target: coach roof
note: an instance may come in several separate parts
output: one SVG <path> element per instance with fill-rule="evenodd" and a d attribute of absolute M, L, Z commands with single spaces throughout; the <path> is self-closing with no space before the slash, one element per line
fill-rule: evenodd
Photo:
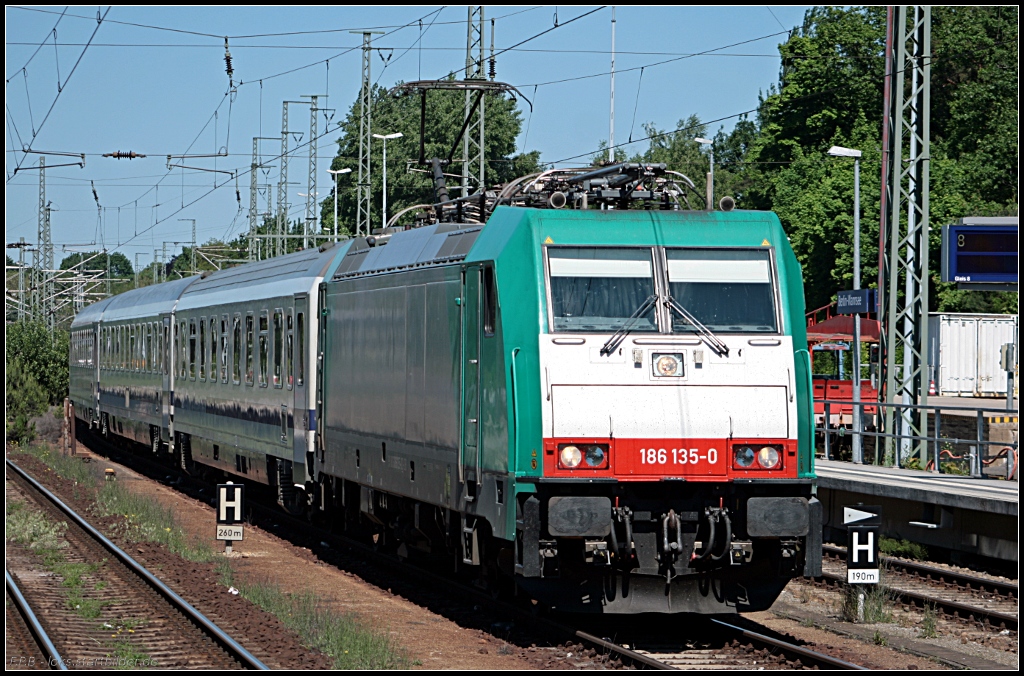
<path fill-rule="evenodd" d="M 311 293 L 314 280 L 324 275 L 334 258 L 348 243 L 337 246 L 331 244 L 213 272 L 205 276 L 187 289 L 178 306 L 179 311 L 242 301 L 290 296 L 296 293 Z"/>
<path fill-rule="evenodd" d="M 125 321 L 157 316 L 173 311 L 176 303 L 186 288 L 199 279 L 198 275 L 128 291 L 97 302 L 86 307 L 76 316 L 71 326 L 72 330 L 100 321 L 106 322 Z"/>

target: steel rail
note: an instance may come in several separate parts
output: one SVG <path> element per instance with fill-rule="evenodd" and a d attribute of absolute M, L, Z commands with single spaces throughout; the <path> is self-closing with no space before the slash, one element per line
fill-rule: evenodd
<path fill-rule="evenodd" d="M 897 597 L 897 601 L 902 600 L 913 601 L 923 607 L 929 604 L 940 609 L 949 615 L 955 615 L 962 619 L 979 621 L 988 620 L 990 624 L 997 626 L 1003 626 L 1007 629 L 1015 631 L 1018 629 L 1018 617 L 1004 613 L 937 597 L 910 590 L 890 586 L 890 590 Z M 838 584 L 847 584 L 847 580 L 841 576 L 831 573 L 823 572 L 822 578 Z"/>
<path fill-rule="evenodd" d="M 719 619 L 711 618 L 713 623 L 736 632 L 748 639 L 760 642 L 787 652 L 793 653 L 799 657 L 809 659 L 818 664 L 836 669 L 853 670 L 867 670 L 866 667 L 820 653 L 807 648 L 773 638 L 729 623 Z"/>
<path fill-rule="evenodd" d="M 1018 585 L 1008 581 L 984 578 L 958 571 L 941 568 L 934 566 L 885 555 L 879 555 L 880 561 L 893 568 L 899 568 L 905 572 L 931 576 L 935 578 L 944 579 L 961 586 L 978 590 L 984 587 L 1004 596 L 1018 598 Z M 846 548 L 828 544 L 823 544 L 823 552 L 840 556 L 846 556 Z"/>
<path fill-rule="evenodd" d="M 46 655 L 50 668 L 61 670 L 69 670 L 59 652 L 53 644 L 39 620 L 17 585 L 9 571 L 5 569 L 6 589 L 10 594 L 18 610 L 24 618 L 34 636 Z"/>
<path fill-rule="evenodd" d="M 148 570 L 116 545 L 10 459 L 6 459 L 5 464 L 91 536 L 99 542 L 122 563 L 144 580 L 180 612 L 218 642 L 225 651 L 249 669 L 269 670 L 268 666 L 258 659 L 203 614 L 182 598 Z"/>

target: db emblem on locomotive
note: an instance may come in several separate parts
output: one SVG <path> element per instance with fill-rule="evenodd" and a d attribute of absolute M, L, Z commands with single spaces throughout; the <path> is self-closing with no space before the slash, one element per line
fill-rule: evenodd
<path fill-rule="evenodd" d="M 653 354 L 655 376 L 683 376 L 682 359 L 682 354 Z"/>

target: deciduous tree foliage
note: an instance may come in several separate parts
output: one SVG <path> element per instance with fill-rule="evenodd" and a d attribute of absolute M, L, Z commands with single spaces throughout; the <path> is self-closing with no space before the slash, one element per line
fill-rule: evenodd
<path fill-rule="evenodd" d="M 388 217 L 409 206 L 433 201 L 432 181 L 426 167 L 417 165 L 420 153 L 420 95 L 394 96 L 378 86 L 372 90 L 372 132 L 384 135 L 402 132 L 403 138 L 388 140 Z M 518 152 L 515 143 L 522 126 L 522 117 L 516 102 L 504 96 L 488 95 L 485 102 L 485 181 L 491 185 L 539 170 L 539 152 Z M 456 139 L 465 118 L 465 93 L 439 90 L 427 93 L 427 113 L 424 137 L 425 157 L 453 158 L 453 162 L 444 169 L 445 173 L 461 176 L 462 142 Z M 353 232 L 356 221 L 356 186 L 358 174 L 360 108 L 357 99 L 339 126 L 338 153 L 331 165 L 332 170 L 351 168 L 351 173 L 338 176 L 339 235 Z M 382 189 L 383 173 L 381 169 L 383 141 L 371 139 L 371 224 L 381 228 Z M 333 230 L 334 191 L 321 204 L 321 224 L 325 232 Z M 461 179 L 448 177 L 450 197 L 460 196 Z M 471 183 L 470 192 L 474 192 L 477 186 Z"/>
<path fill-rule="evenodd" d="M 5 342 L 6 351 L 5 366 L 8 372 L 17 361 L 26 374 L 41 386 L 49 403 L 54 404 L 60 403 L 67 396 L 69 381 L 69 337 L 66 331 L 58 330 L 52 334 L 43 322 L 24 321 L 7 324 Z M 11 393 L 10 384 L 8 384 L 8 397 Z"/>
<path fill-rule="evenodd" d="M 853 249 L 853 160 L 827 156 L 830 145 L 861 149 L 861 243 L 862 285 L 877 284 L 885 18 L 885 8 L 823 8 L 809 9 L 802 23 L 778 49 L 783 60 L 779 81 L 763 96 L 755 120 L 741 120 L 731 132 L 716 135 L 716 195 L 734 194 L 739 207 L 777 211 L 803 267 L 808 309 L 831 303 L 838 290 L 851 288 Z M 932 41 L 932 153 L 930 194 L 932 310 L 1016 312 L 1017 294 L 958 291 L 953 285 L 938 283 L 941 226 L 963 217 L 1018 214 L 1017 7 L 934 7 Z M 659 140 L 641 157 L 654 156 L 664 144 Z M 674 154 L 672 160 L 686 163 L 686 155 Z"/>

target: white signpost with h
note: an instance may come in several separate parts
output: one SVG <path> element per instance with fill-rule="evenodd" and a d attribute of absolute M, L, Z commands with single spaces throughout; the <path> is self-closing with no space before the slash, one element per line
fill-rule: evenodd
<path fill-rule="evenodd" d="M 881 506 L 869 506 L 857 505 L 843 508 L 843 522 L 848 531 L 847 562 L 847 579 L 849 584 L 857 585 L 876 584 L 880 583 L 879 542 L 879 528 L 881 524 Z M 863 587 L 858 587 L 858 620 L 863 622 L 864 596 Z"/>
<path fill-rule="evenodd" d="M 217 485 L 217 516 L 216 539 L 226 541 L 225 552 L 231 555 L 233 542 L 244 540 L 244 530 L 242 524 L 244 517 L 244 485 L 229 483 Z"/>

